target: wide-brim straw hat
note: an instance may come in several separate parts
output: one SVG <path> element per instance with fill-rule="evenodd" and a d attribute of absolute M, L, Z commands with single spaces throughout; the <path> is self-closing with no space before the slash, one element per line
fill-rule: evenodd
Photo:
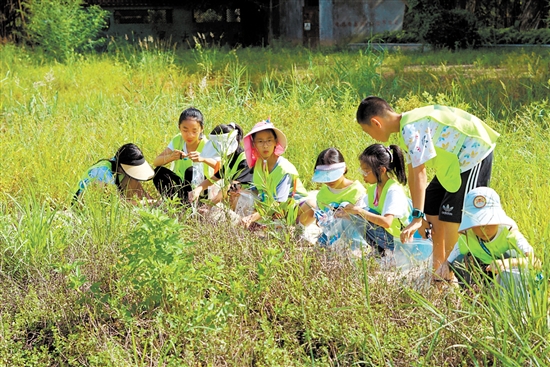
<path fill-rule="evenodd" d="M 144 158 L 141 160 L 136 161 L 131 164 L 120 164 L 125 173 L 129 176 L 139 181 L 146 181 L 152 179 L 154 176 L 154 172 L 150 165 L 146 162 Z"/>
<path fill-rule="evenodd" d="M 255 165 L 258 155 L 256 150 L 253 145 L 252 135 L 258 132 L 271 129 L 275 132 L 276 136 L 277 142 L 274 153 L 279 156 L 283 154 L 286 149 L 287 145 L 287 139 L 285 135 L 282 131 L 278 129 L 268 120 L 259 122 L 254 126 L 250 132 L 246 134 L 243 140 L 243 143 L 248 166 L 251 168 Z"/>

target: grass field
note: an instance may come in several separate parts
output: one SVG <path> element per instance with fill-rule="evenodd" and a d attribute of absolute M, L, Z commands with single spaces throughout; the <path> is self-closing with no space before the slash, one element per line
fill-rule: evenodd
<path fill-rule="evenodd" d="M 40 53 L 8 45 L 0 46 L 0 163 L 0 365 L 25 366 L 550 366 L 550 323 L 548 307 L 550 216 L 550 101 L 550 54 L 546 49 L 405 53 L 287 48 L 178 50 L 153 42 L 136 48 L 112 44 L 107 54 L 76 56 L 62 64 L 45 58 Z M 507 298 L 489 291 L 477 293 L 435 289 L 415 289 L 377 272 L 375 263 L 340 258 L 286 236 L 263 238 L 223 223 L 205 224 L 167 204 L 160 210 L 127 207 L 114 193 L 88 192 L 85 207 L 74 211 L 68 204 L 83 170 L 98 160 L 111 157 L 119 146 L 130 141 L 140 145 L 149 161 L 162 152 L 177 131 L 177 117 L 188 106 L 198 107 L 206 117 L 206 133 L 218 124 L 233 121 L 247 129 L 268 116 L 287 136 L 290 144 L 285 156 L 295 164 L 307 188 L 315 188 L 310 181 L 317 153 L 330 146 L 340 148 L 350 166 L 349 178 L 359 179 L 357 155 L 372 142 L 355 121 L 355 111 L 361 98 L 371 94 L 383 96 L 400 112 L 435 102 L 455 106 L 472 112 L 500 132 L 491 185 L 500 193 L 506 212 L 515 219 L 543 263 L 544 279 L 528 299 Z M 146 182 L 146 189 L 156 196 L 152 183 Z"/>

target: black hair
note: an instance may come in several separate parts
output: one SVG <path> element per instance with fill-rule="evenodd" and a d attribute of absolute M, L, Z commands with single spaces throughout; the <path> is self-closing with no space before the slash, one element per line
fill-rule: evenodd
<path fill-rule="evenodd" d="M 360 162 L 365 164 L 370 167 L 378 182 L 381 183 L 381 168 L 385 167 L 387 172 L 393 174 L 400 184 L 406 185 L 407 181 L 404 162 L 404 157 L 400 148 L 396 145 L 390 145 L 388 148 L 381 144 L 374 144 L 369 146 L 360 154 L 359 159 Z"/>
<path fill-rule="evenodd" d="M 250 136 L 252 136 L 252 140 L 255 140 L 255 137 L 258 132 L 265 131 L 270 131 L 272 134 L 275 140 L 277 140 L 277 135 L 274 129 L 268 128 L 270 129 L 265 129 L 254 133 Z"/>
<path fill-rule="evenodd" d="M 369 96 L 362 100 L 357 110 L 356 115 L 356 119 L 359 124 L 371 125 L 371 118 L 378 116 L 384 116 L 389 111 L 394 112 L 390 105 L 383 99 L 379 97 L 373 96 Z"/>
<path fill-rule="evenodd" d="M 144 156 L 142 152 L 138 146 L 132 143 L 128 143 L 123 145 L 119 148 L 115 154 L 114 158 L 110 159 L 101 159 L 94 164 L 94 165 L 102 161 L 109 161 L 111 164 L 111 170 L 115 178 L 115 184 L 119 193 L 123 194 L 123 189 L 120 182 L 118 173 L 118 169 L 121 164 L 136 165 L 141 164 L 145 160 Z M 78 200 L 82 193 L 81 188 L 74 194 L 72 203 L 74 204 Z M 122 171 L 124 172 L 121 166 Z"/>
<path fill-rule="evenodd" d="M 204 129 L 204 119 L 203 115 L 201 111 L 193 107 L 191 107 L 184 110 L 179 117 L 178 126 L 184 121 L 188 119 L 195 119 L 198 123 L 199 121 L 200 127 Z"/>
<path fill-rule="evenodd" d="M 345 162 L 344 158 L 342 154 L 338 149 L 334 148 L 329 148 L 322 151 L 318 156 L 316 161 L 315 166 L 316 167 L 320 165 L 328 165 L 340 163 L 344 163 Z M 347 173 L 347 166 L 344 173 Z"/>
<path fill-rule="evenodd" d="M 237 132 L 237 141 L 240 145 L 242 141 L 244 135 L 243 134 L 243 129 L 237 124 L 232 122 L 229 124 L 221 124 L 217 126 L 211 131 L 211 135 L 219 135 L 229 133 L 232 131 L 236 130 Z"/>
<path fill-rule="evenodd" d="M 134 165 L 133 163 L 141 164 L 141 162 L 137 163 L 137 161 L 144 160 L 144 156 L 142 152 L 138 146 L 132 143 L 127 143 L 120 147 L 117 151 L 115 155 L 115 160 L 119 164 L 123 164 Z"/>
<path fill-rule="evenodd" d="M 120 193 L 122 193 L 123 189 L 121 186 L 119 181 L 118 170 L 119 166 L 124 173 L 124 171 L 120 165 L 122 164 L 133 165 L 137 165 L 142 164 L 145 159 L 143 154 L 139 147 L 132 143 L 128 143 L 123 145 L 118 149 L 112 162 L 112 167 L 111 169 L 115 177 L 115 183 Z"/>

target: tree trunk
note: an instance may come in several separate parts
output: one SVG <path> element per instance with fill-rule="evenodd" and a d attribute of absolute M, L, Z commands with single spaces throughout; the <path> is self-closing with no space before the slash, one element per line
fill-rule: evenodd
<path fill-rule="evenodd" d="M 524 0 L 521 14 L 519 18 L 520 26 L 520 30 L 522 31 L 534 29 L 538 29 L 541 25 L 544 9 L 546 5 L 544 1 L 538 0 Z"/>

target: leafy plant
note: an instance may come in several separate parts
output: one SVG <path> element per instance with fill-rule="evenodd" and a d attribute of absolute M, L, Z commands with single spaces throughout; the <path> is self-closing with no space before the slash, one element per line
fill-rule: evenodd
<path fill-rule="evenodd" d="M 181 238 L 181 226 L 176 219 L 170 217 L 157 210 L 152 212 L 140 211 L 140 217 L 141 221 L 134 231 L 130 232 L 127 238 L 128 245 L 122 252 L 122 263 L 124 267 L 123 275 L 121 282 L 128 285 L 134 292 L 134 298 L 129 300 L 130 309 L 141 310 L 152 310 L 156 307 L 166 307 L 178 297 L 177 290 L 181 285 L 182 278 L 178 275 L 183 271 L 187 270 L 191 266 L 192 256 L 185 252 L 186 247 L 193 246 L 192 242 L 183 242 Z"/>
<path fill-rule="evenodd" d="M 61 60 L 65 60 L 75 54 L 90 50 L 103 43 L 104 39 L 98 37 L 101 30 L 107 25 L 106 20 L 107 12 L 96 6 L 83 7 L 83 0 L 34 0 L 26 3 L 27 20 L 25 27 L 26 36 L 30 43 L 40 46 L 47 53 Z"/>

